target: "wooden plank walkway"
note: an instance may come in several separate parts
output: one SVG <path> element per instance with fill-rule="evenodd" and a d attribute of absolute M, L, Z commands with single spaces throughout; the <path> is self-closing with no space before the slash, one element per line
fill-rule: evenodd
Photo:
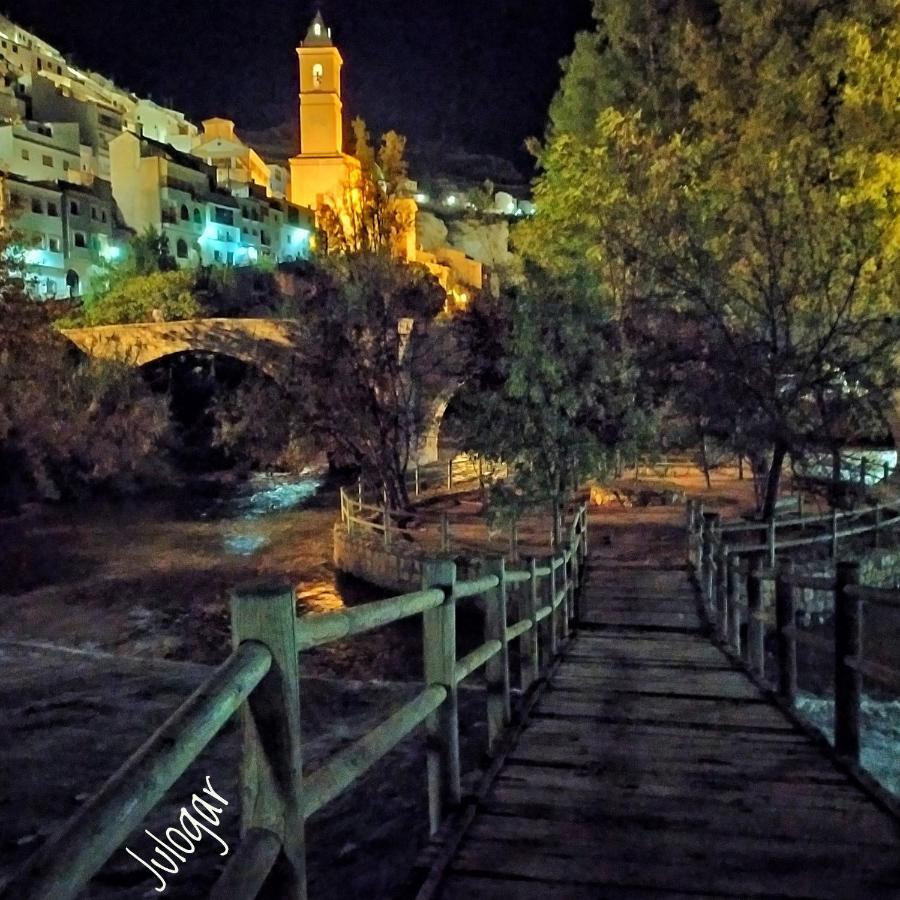
<path fill-rule="evenodd" d="M 462 841 L 442 881 L 439 896 L 447 900 L 724 897 L 835 898 L 851 900 L 900 899 L 900 832 L 895 822 L 756 688 L 703 633 L 692 590 L 683 571 L 617 566 L 604 569 L 601 557 L 593 556 L 583 605 L 585 622 Z"/>

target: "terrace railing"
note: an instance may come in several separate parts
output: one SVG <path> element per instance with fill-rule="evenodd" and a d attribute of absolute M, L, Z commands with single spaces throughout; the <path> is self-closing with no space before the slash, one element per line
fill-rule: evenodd
<path fill-rule="evenodd" d="M 547 559 L 530 558 L 522 568 L 510 569 L 502 557 L 486 560 L 486 574 L 475 580 L 457 581 L 455 563 L 437 558 L 426 563 L 420 591 L 330 613 L 297 617 L 293 590 L 256 584 L 233 593 L 231 607 L 234 651 L 82 808 L 28 860 L 0 891 L 11 900 L 64 900 L 75 897 L 239 709 L 242 721 L 240 773 L 242 805 L 241 841 L 210 895 L 220 900 L 256 897 L 273 868 L 278 865 L 279 897 L 306 898 L 305 820 L 341 794 L 421 724 L 425 723 L 430 832 L 435 833 L 450 809 L 461 802 L 458 700 L 459 684 L 484 668 L 488 750 L 493 752 L 514 715 L 514 682 L 522 698 L 540 681 L 569 636 L 574 622 L 587 551 L 587 506 L 581 506 L 569 524 L 564 545 Z M 300 717 L 299 653 L 419 615 L 423 619 L 423 689 L 387 719 L 311 773 L 304 772 Z M 460 659 L 457 652 L 456 610 L 459 604 L 481 597 L 485 608 L 484 643 Z M 519 671 L 512 671 L 510 648 L 516 646 Z"/>

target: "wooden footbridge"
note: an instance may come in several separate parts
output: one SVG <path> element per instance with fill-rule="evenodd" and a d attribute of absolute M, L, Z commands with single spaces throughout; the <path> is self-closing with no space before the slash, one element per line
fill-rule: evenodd
<path fill-rule="evenodd" d="M 801 727 L 787 715 L 705 634 L 693 588 L 683 571 L 588 564 L 589 577 L 582 603 L 582 625 L 461 839 L 437 861 L 432 894 L 448 900 L 578 900 L 590 898 L 697 897 L 900 898 L 900 832 L 897 819 L 884 808 Z"/>
<path fill-rule="evenodd" d="M 788 897 L 863 900 L 900 897 L 900 826 L 894 805 L 856 769 L 851 737 L 855 726 L 857 755 L 862 671 L 896 678 L 883 667 L 865 667 L 859 641 L 840 639 L 835 652 L 844 757 L 838 757 L 739 661 L 709 623 L 723 607 L 698 596 L 690 566 L 683 565 L 683 533 L 673 527 L 679 551 L 659 552 L 656 567 L 631 562 L 596 543 L 589 552 L 585 508 L 572 521 L 565 543 L 551 557 L 516 566 L 490 559 L 477 579 L 459 582 L 450 559 L 427 565 L 423 591 L 334 613 L 297 619 L 292 595 L 260 589 L 236 593 L 232 610 L 235 648 L 231 656 L 55 837 L 50 839 L 0 893 L 12 899 L 75 897 L 236 710 L 243 717 L 242 839 L 211 894 L 216 898 L 306 897 L 304 822 L 424 723 L 432 839 L 410 883 L 409 896 L 450 900 L 578 900 L 584 898 Z M 416 615 L 423 619 L 424 681 L 419 695 L 313 772 L 303 772 L 297 659 L 305 650 Z M 477 791 L 465 793 L 460 773 L 458 687 L 483 670 L 491 767 Z M 485 642 L 461 659 L 456 655 L 456 606 L 478 596 L 485 607 Z M 845 573 L 831 583 L 839 608 L 879 601 L 900 607 L 897 593 L 855 589 Z M 737 568 L 731 567 L 722 597 L 728 622 L 735 622 Z M 717 553 L 704 548 L 700 584 L 724 584 L 712 569 Z M 789 656 L 791 621 L 778 635 L 778 646 Z M 786 581 L 780 576 L 779 609 L 785 609 Z"/>

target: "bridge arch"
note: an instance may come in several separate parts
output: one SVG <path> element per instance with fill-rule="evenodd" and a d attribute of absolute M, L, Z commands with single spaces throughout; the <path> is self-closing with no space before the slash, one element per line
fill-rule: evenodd
<path fill-rule="evenodd" d="M 62 334 L 88 356 L 121 362 L 136 367 L 142 367 L 162 358 L 188 352 L 208 353 L 236 359 L 259 370 L 279 383 L 285 383 L 290 373 L 298 323 L 290 320 L 218 318 L 170 322 L 106 325 L 62 330 Z"/>

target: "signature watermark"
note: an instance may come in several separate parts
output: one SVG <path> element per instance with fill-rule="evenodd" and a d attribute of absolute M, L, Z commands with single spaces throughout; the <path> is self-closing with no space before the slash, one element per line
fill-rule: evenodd
<path fill-rule="evenodd" d="M 206 776 L 206 787 L 201 790 L 210 800 L 195 793 L 192 797 L 190 807 L 182 807 L 178 819 L 178 827 L 172 826 L 165 830 L 165 841 L 145 828 L 145 833 L 156 843 L 148 859 L 144 859 L 127 846 L 125 851 L 152 872 L 160 883 L 155 889 L 159 893 L 166 890 L 167 882 L 162 873 L 177 876 L 180 863 L 184 864 L 206 834 L 222 848 L 219 856 L 226 856 L 229 851 L 228 845 L 213 828 L 219 826 L 219 817 L 228 801 L 212 788 L 210 777 Z M 216 801 L 220 806 L 215 805 L 211 800 Z"/>

